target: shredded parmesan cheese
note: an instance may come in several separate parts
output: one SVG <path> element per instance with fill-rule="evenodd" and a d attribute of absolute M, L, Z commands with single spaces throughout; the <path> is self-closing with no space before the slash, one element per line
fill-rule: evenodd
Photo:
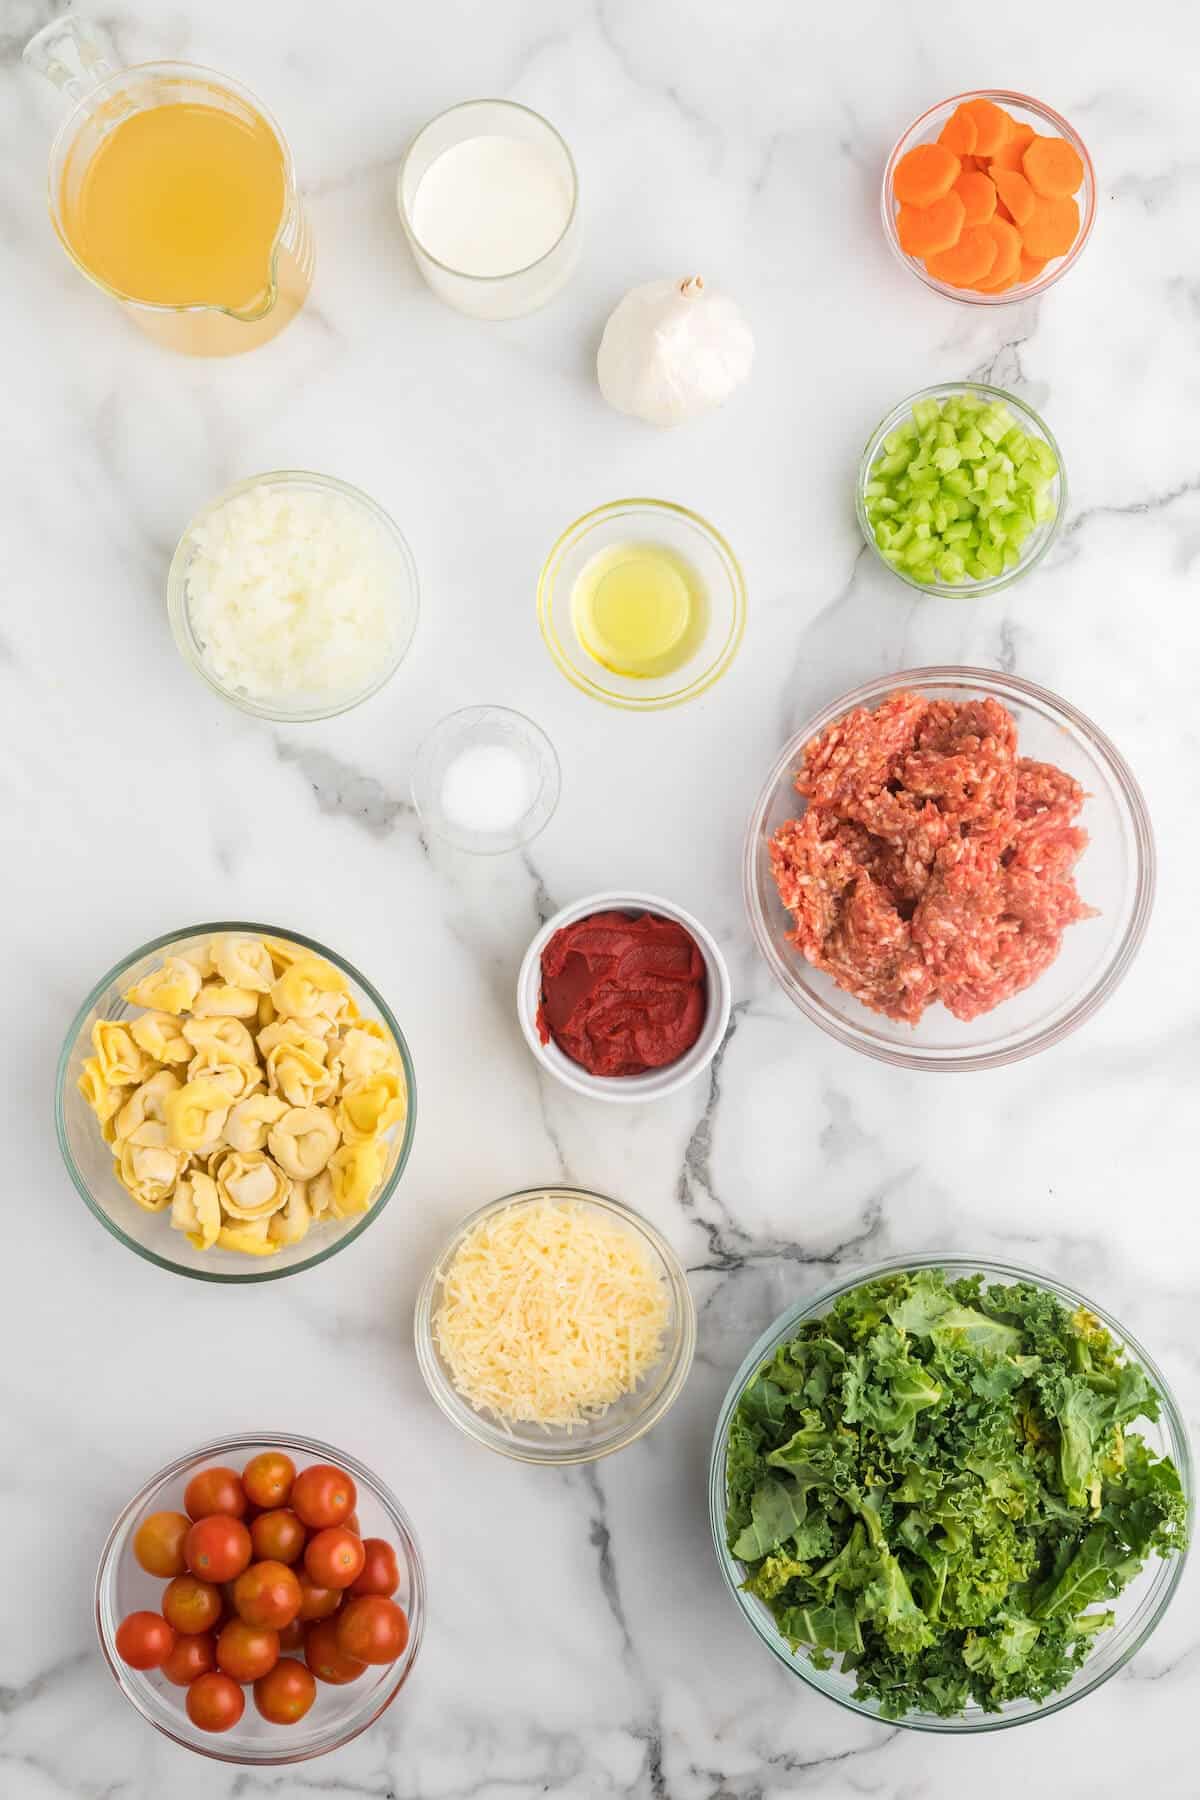
<path fill-rule="evenodd" d="M 668 1314 L 668 1297 L 664 1282 L 640 1243 L 626 1230 L 583 1203 L 546 1197 L 512 1205 L 480 1221 L 466 1236 L 440 1278 L 441 1298 L 433 1323 L 436 1342 L 459 1392 L 475 1408 L 492 1412 L 505 1424 L 528 1423 L 569 1429 L 596 1417 L 638 1385 L 660 1356 Z"/>

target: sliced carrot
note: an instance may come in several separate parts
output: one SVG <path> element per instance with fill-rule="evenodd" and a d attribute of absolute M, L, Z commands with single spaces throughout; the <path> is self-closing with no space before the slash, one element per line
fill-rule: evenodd
<path fill-rule="evenodd" d="M 1079 211 L 1076 201 L 1070 196 L 1051 197 L 1035 196 L 1034 210 L 1023 228 L 1024 246 L 1030 256 L 1048 259 L 1064 256 L 1074 242 L 1079 230 Z"/>
<path fill-rule="evenodd" d="M 1035 281 L 1041 274 L 1046 265 L 1047 259 L 1032 257 L 1023 251 L 1019 267 L 1019 277 L 1022 283 L 1029 283 Z"/>
<path fill-rule="evenodd" d="M 950 250 L 926 257 L 926 267 L 931 276 L 949 286 L 966 287 L 976 283 L 989 273 L 997 253 L 997 242 L 990 234 L 990 227 L 964 227 L 957 243 Z"/>
<path fill-rule="evenodd" d="M 1009 138 L 995 153 L 991 160 L 994 166 L 1016 172 L 1021 172 L 1023 151 L 1032 140 L 1035 134 L 1032 126 L 1025 123 L 1013 120 Z"/>
<path fill-rule="evenodd" d="M 975 151 L 977 133 L 974 118 L 960 105 L 947 121 L 937 141 L 961 157 L 973 155 Z"/>
<path fill-rule="evenodd" d="M 901 206 L 897 216 L 897 234 L 902 249 L 910 256 L 923 257 L 949 249 L 956 243 L 966 221 L 964 200 L 954 189 L 926 208 Z"/>
<path fill-rule="evenodd" d="M 976 127 L 975 155 L 991 158 L 1009 138 L 1013 122 L 1010 117 L 1003 109 L 987 99 L 978 98 L 965 102 L 962 109 L 970 115 Z"/>
<path fill-rule="evenodd" d="M 988 176 L 977 171 L 964 171 L 955 182 L 952 192 L 960 197 L 965 209 L 965 225 L 983 224 L 995 214 L 997 190 Z"/>
<path fill-rule="evenodd" d="M 995 216 L 979 229 L 993 236 L 996 248 L 994 261 L 984 277 L 973 283 L 980 291 L 991 292 L 1007 287 L 1017 278 L 1022 247 L 1021 237 L 1015 226 Z"/>
<path fill-rule="evenodd" d="M 959 157 L 944 146 L 936 143 L 922 143 L 908 151 L 897 164 L 893 180 L 895 198 L 902 204 L 918 207 L 927 207 L 950 191 L 961 170 Z"/>
<path fill-rule="evenodd" d="M 1022 161 L 1024 175 L 1037 194 L 1049 198 L 1060 198 L 1072 196 L 1082 184 L 1084 171 L 1082 162 L 1073 146 L 1061 137 L 1047 137 L 1035 135 L 1024 151 Z"/>
<path fill-rule="evenodd" d="M 1011 224 L 1016 223 L 1011 212 L 1001 197 L 998 196 L 995 216 L 1000 218 Z"/>
<path fill-rule="evenodd" d="M 1036 194 L 1022 174 L 1004 169 L 995 169 L 992 177 L 997 192 L 1015 223 L 1020 227 L 1032 216 L 1036 200 Z"/>

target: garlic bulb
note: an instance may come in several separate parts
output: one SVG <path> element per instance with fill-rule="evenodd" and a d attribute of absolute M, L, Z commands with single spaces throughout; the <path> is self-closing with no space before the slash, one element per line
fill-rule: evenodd
<path fill-rule="evenodd" d="M 597 377 L 603 395 L 616 410 L 660 426 L 673 426 L 720 406 L 751 372 L 755 342 L 749 325 L 735 301 L 706 287 L 699 275 L 679 281 L 661 280 L 639 286 L 626 293 L 607 321 L 597 356 Z"/>

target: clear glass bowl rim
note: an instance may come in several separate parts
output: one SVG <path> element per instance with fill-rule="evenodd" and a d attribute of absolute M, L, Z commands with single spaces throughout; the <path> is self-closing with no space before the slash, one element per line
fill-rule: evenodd
<path fill-rule="evenodd" d="M 94 1587 L 94 1620 L 101 1649 L 109 1670 L 125 1698 L 152 1727 L 183 1748 L 218 1761 L 253 1767 L 269 1767 L 306 1762 L 340 1748 L 374 1725 L 408 1680 L 423 1641 L 427 1604 L 424 1566 L 415 1532 L 407 1514 L 387 1485 L 358 1459 L 322 1441 L 273 1432 L 249 1432 L 207 1442 L 163 1466 L 143 1484 L 114 1521 L 102 1550 Z M 127 1539 L 134 1520 L 160 1485 L 176 1478 L 200 1460 L 226 1460 L 240 1451 L 253 1451 L 265 1445 L 299 1457 L 342 1467 L 381 1504 L 397 1533 L 407 1567 L 410 1589 L 409 1640 L 399 1678 L 386 1689 L 378 1707 L 354 1730 L 301 1754 L 281 1754 L 249 1757 L 222 1750 L 219 1733 L 202 1742 L 172 1731 L 145 1711 L 125 1679 L 122 1664 L 107 1640 L 103 1627 L 102 1593 L 111 1562 L 128 1548 Z"/>
<path fill-rule="evenodd" d="M 337 717 L 370 699 L 384 687 L 408 655 L 418 626 L 420 614 L 420 587 L 415 558 L 404 534 L 389 513 L 364 491 L 334 476 L 303 469 L 276 469 L 247 477 L 221 491 L 191 517 L 177 541 L 167 576 L 167 610 L 175 645 L 188 664 L 213 692 L 247 715 L 285 724 L 313 723 Z M 398 555 L 412 600 L 412 621 L 393 655 L 364 689 L 331 705 L 288 709 L 233 692 L 220 683 L 204 663 L 194 639 L 188 614 L 186 579 L 190 558 L 189 541 L 196 528 L 218 509 L 243 494 L 261 486 L 286 487 L 313 487 L 342 496 L 367 513 L 379 525 Z"/>
<path fill-rule="evenodd" d="M 518 1462 L 559 1468 L 593 1462 L 628 1447 L 664 1418 L 684 1387 L 693 1362 L 697 1332 L 695 1304 L 683 1265 L 672 1247 L 650 1222 L 625 1203 L 586 1189 L 556 1183 L 512 1192 L 485 1204 L 460 1220 L 435 1257 L 419 1291 L 414 1314 L 414 1339 L 418 1363 L 431 1397 L 450 1421 L 474 1442 Z M 531 1203 L 544 1198 L 578 1200 L 606 1210 L 646 1241 L 666 1270 L 678 1319 L 677 1332 L 666 1352 L 667 1366 L 660 1386 L 651 1401 L 612 1442 L 593 1447 L 584 1442 L 584 1426 L 574 1444 L 565 1436 L 540 1454 L 508 1437 L 504 1430 L 470 1408 L 443 1373 L 434 1343 L 433 1322 L 438 1274 L 473 1227 L 492 1214 L 514 1205 Z"/>
<path fill-rule="evenodd" d="M 773 975 L 795 1005 L 839 1042 L 897 1067 L 952 1073 L 1002 1066 L 1020 1060 L 1061 1041 L 1096 1012 L 1124 978 L 1145 935 L 1154 899 L 1157 872 L 1154 838 L 1144 797 L 1133 773 L 1114 744 L 1090 719 L 1050 690 L 1018 676 L 966 665 L 934 665 L 874 677 L 826 705 L 785 745 L 758 795 L 749 822 L 743 852 L 743 900 L 756 944 Z M 800 988 L 777 952 L 757 900 L 756 865 L 767 812 L 783 778 L 808 739 L 857 706 L 869 705 L 900 689 L 950 686 L 972 686 L 1003 701 L 1036 702 L 1057 714 L 1080 733 L 1107 768 L 1124 802 L 1136 847 L 1137 873 L 1130 919 L 1122 939 L 1098 977 L 1060 1020 L 1013 1045 L 992 1051 L 968 1049 L 941 1055 L 872 1038 L 866 1027 L 852 1027 Z"/>
<path fill-rule="evenodd" d="M 855 496 L 856 515 L 863 538 L 882 567 L 919 593 L 955 599 L 972 599 L 993 594 L 1008 587 L 1038 565 L 1056 540 L 1064 522 L 1068 500 L 1067 472 L 1060 445 L 1046 422 L 1030 404 L 1008 390 L 986 383 L 967 380 L 939 382 L 917 390 L 896 404 L 878 424 L 868 440 L 860 460 Z M 887 561 L 878 545 L 866 513 L 866 488 L 884 440 L 920 401 L 948 399 L 967 392 L 1005 403 L 1019 415 L 1018 422 L 1046 440 L 1058 460 L 1058 503 L 1054 518 L 1033 534 L 1033 548 L 1014 566 L 993 577 L 966 580 L 956 585 L 942 582 L 924 582 Z"/>
<path fill-rule="evenodd" d="M 725 537 L 704 516 L 681 504 L 651 497 L 636 496 L 604 503 L 576 519 L 562 531 L 547 554 L 538 579 L 537 596 L 538 622 L 544 641 L 561 673 L 581 692 L 608 705 L 636 712 L 659 710 L 684 703 L 709 690 L 731 666 L 739 650 L 745 629 L 747 602 L 745 575 L 738 559 Z M 688 521 L 708 539 L 725 568 L 733 598 L 733 619 L 729 632 L 708 667 L 682 690 L 644 697 L 616 693 L 579 672 L 561 645 L 553 616 L 553 599 L 558 566 L 566 551 L 595 527 L 633 509 L 668 515 Z"/>
<path fill-rule="evenodd" d="M 961 304 L 999 307 L 1042 295 L 1074 265 L 1090 237 L 1096 215 L 1097 187 L 1094 167 L 1085 142 L 1069 121 L 1045 103 L 1015 90 L 970 89 L 935 103 L 913 121 L 895 143 L 886 161 L 881 186 L 881 213 L 886 241 L 899 262 L 932 291 Z M 949 287 L 930 275 L 921 262 L 909 256 L 899 244 L 892 201 L 892 181 L 896 163 L 910 144 L 920 141 L 922 132 L 944 111 L 947 115 L 965 101 L 983 98 L 1005 107 L 1015 106 L 1035 115 L 1073 145 L 1085 166 L 1084 187 L 1088 199 L 1075 242 L 1049 273 L 1045 272 L 1035 281 L 994 295 Z"/>
<path fill-rule="evenodd" d="M 486 856 L 509 854 L 535 841 L 555 816 L 561 794 L 561 763 L 556 747 L 545 731 L 534 719 L 514 708 L 496 703 L 476 703 L 457 708 L 439 718 L 421 740 L 414 756 L 410 788 L 413 806 L 422 825 L 441 841 L 467 854 Z M 532 831 L 510 843 L 485 847 L 472 845 L 441 830 L 423 808 L 418 797 L 418 775 L 423 772 L 435 739 L 444 728 L 469 716 L 489 713 L 506 715 L 519 722 L 546 753 L 553 776 L 553 798 L 545 815 Z M 534 812 L 541 798 L 541 794 L 524 817 Z"/>
<path fill-rule="evenodd" d="M 55 1125 L 60 1152 L 72 1182 L 93 1215 L 119 1242 L 143 1259 L 177 1276 L 236 1286 L 284 1279 L 320 1265 L 358 1238 L 385 1207 L 399 1183 L 411 1152 L 415 1131 L 417 1096 L 414 1066 L 406 1038 L 396 1018 L 378 990 L 353 964 L 320 942 L 293 930 L 254 921 L 205 921 L 149 940 L 116 963 L 93 987 L 71 1022 L 59 1055 L 55 1084 Z M 370 997 L 397 1044 L 408 1089 L 408 1107 L 402 1140 L 394 1169 L 379 1194 L 355 1226 L 311 1256 L 285 1268 L 261 1267 L 268 1259 L 253 1259 L 254 1266 L 243 1273 L 191 1269 L 160 1255 L 129 1237 L 96 1201 L 71 1152 L 65 1125 L 64 1102 L 71 1054 L 86 1019 L 108 989 L 118 983 L 126 971 L 140 959 L 189 937 L 227 932 L 277 937 L 315 951 L 351 977 Z"/>
<path fill-rule="evenodd" d="M 1047 1717 L 1088 1696 L 1124 1667 L 1148 1639 L 1161 1620 L 1181 1581 L 1189 1550 L 1159 1564 L 1154 1579 L 1161 1589 L 1148 1616 L 1113 1666 L 1021 1714 L 972 1714 L 952 1719 L 911 1713 L 900 1719 L 882 1721 L 877 1708 L 823 1687 L 803 1657 L 794 1654 L 764 1616 L 751 1608 L 739 1587 L 738 1568 L 725 1543 L 725 1442 L 736 1403 L 753 1372 L 802 1323 L 825 1312 L 840 1295 L 888 1274 L 939 1267 L 960 1276 L 979 1272 L 991 1280 L 1026 1281 L 1093 1312 L 1147 1372 L 1160 1398 L 1161 1419 L 1187 1502 L 1189 1543 L 1195 1532 L 1195 1499 L 1191 1448 L 1181 1409 L 1158 1365 L 1136 1338 L 1102 1307 L 1059 1278 L 1028 1266 L 952 1251 L 892 1257 L 840 1275 L 814 1294 L 789 1306 L 760 1334 L 735 1373 L 720 1407 L 711 1445 L 709 1475 L 709 1519 L 718 1565 L 742 1615 L 780 1662 L 821 1695 L 855 1714 L 904 1729 L 962 1735 L 1006 1729 Z"/>
<path fill-rule="evenodd" d="M 481 96 L 453 104 L 427 120 L 418 130 L 405 149 L 397 174 L 396 196 L 404 229 L 423 258 L 455 279 L 485 287 L 511 281 L 536 269 L 556 252 L 570 233 L 579 209 L 580 187 L 578 168 L 569 146 L 557 128 L 543 115 L 532 108 L 510 99 L 491 96 Z M 535 120 L 548 131 L 561 147 L 571 174 L 572 189 L 571 206 L 566 220 L 555 242 L 530 263 L 500 274 L 483 276 L 466 272 L 439 259 L 426 246 L 418 235 L 404 196 L 404 180 L 409 161 L 423 136 L 433 127 L 457 113 L 478 106 L 495 106 L 522 113 Z"/>

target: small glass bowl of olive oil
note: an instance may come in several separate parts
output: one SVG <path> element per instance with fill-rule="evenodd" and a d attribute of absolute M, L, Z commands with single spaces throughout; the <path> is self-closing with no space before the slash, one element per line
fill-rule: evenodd
<path fill-rule="evenodd" d="M 575 686 L 595 698 L 635 711 L 677 705 L 709 689 L 730 665 L 740 644 L 746 612 L 745 581 L 736 557 L 722 536 L 699 515 L 672 503 L 648 498 L 612 502 L 579 519 L 562 534 L 546 560 L 538 586 L 538 616 L 543 636 L 559 668 Z"/>

